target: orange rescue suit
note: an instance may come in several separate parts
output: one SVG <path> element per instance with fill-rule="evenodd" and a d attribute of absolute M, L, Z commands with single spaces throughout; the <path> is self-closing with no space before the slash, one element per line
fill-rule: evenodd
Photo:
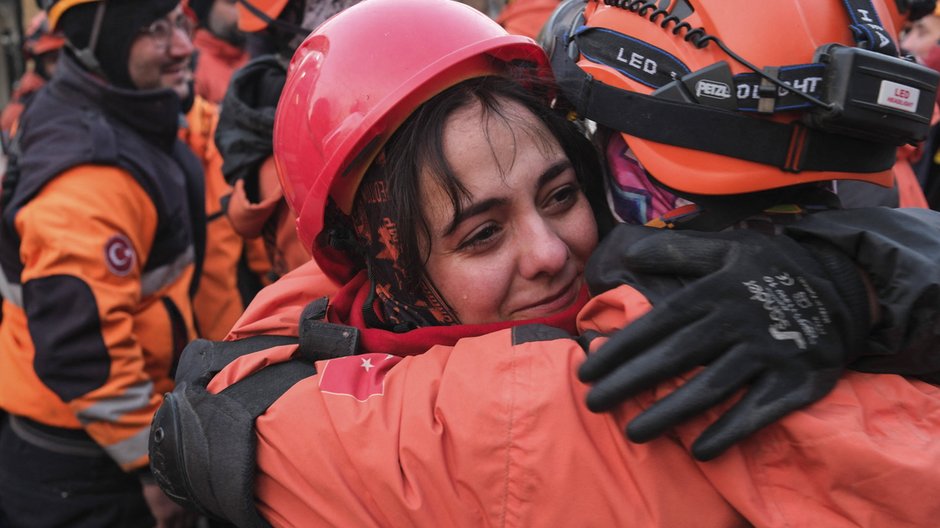
<path fill-rule="evenodd" d="M 717 409 L 648 444 L 633 444 L 622 437 L 626 422 L 677 384 L 668 382 L 626 403 L 614 414 L 593 414 L 584 405 L 587 388 L 575 376 L 585 352 L 575 340 L 542 327 L 522 326 L 459 340 L 455 346 L 437 346 L 415 357 L 368 353 L 316 363 L 318 374 L 295 384 L 258 419 L 256 500 L 263 515 L 275 526 L 322 525 L 345 526 L 738 526 L 929 526 L 940 516 L 935 490 L 940 489 L 940 441 L 940 388 L 892 375 L 848 373 L 826 398 L 766 428 L 712 462 L 695 462 L 688 451 L 692 441 L 723 409 Z M 306 303 L 334 289 L 311 261 L 264 291 L 234 329 L 231 338 L 265 334 L 296 335 L 300 311 Z M 579 328 L 606 332 L 625 325 L 650 309 L 646 298 L 624 285 L 593 299 L 581 312 Z M 297 347 L 288 344 L 242 357 L 225 368 L 208 386 L 214 393 L 268 364 L 287 360 Z"/>

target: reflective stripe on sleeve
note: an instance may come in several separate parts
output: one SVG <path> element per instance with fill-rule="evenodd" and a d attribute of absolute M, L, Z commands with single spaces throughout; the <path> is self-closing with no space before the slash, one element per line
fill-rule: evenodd
<path fill-rule="evenodd" d="M 102 446 L 109 456 L 123 467 L 133 463 L 142 457 L 148 454 L 148 444 L 150 433 L 150 427 L 145 427 L 133 436 L 127 439 L 112 445 Z"/>
<path fill-rule="evenodd" d="M 122 394 L 102 400 L 94 405 L 77 413 L 78 418 L 83 425 L 87 425 L 93 422 L 118 422 L 122 416 L 148 407 L 153 390 L 153 382 L 149 380 L 130 387 Z"/>
<path fill-rule="evenodd" d="M 18 307 L 23 309 L 22 289 L 22 285 L 12 283 L 7 279 L 6 274 L 0 271 L 0 295 L 6 300 Z"/>
<path fill-rule="evenodd" d="M 145 297 L 154 294 L 175 281 L 186 268 L 189 265 L 194 262 L 195 255 L 193 246 L 190 246 L 172 262 L 165 265 L 144 273 L 141 278 L 141 294 Z"/>

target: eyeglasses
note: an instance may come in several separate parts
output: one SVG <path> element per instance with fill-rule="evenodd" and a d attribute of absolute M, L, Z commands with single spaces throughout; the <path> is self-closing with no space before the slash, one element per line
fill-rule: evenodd
<path fill-rule="evenodd" d="M 184 33 L 188 39 L 191 39 L 195 29 L 195 24 L 187 15 L 178 11 L 175 15 L 172 13 L 166 17 L 156 20 L 147 27 L 141 30 L 141 34 L 148 35 L 159 49 L 164 50 L 169 48 L 174 31 L 178 30 Z"/>

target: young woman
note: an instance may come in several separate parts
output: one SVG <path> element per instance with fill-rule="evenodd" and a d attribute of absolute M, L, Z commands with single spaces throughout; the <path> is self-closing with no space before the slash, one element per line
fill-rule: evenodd
<path fill-rule="evenodd" d="M 704 425 L 699 421 L 673 435 L 637 445 L 623 441 L 622 426 L 652 401 L 651 393 L 628 401 L 611 414 L 592 414 L 583 403 L 588 389 L 576 377 L 585 352 L 573 336 L 575 315 L 586 301 L 583 276 L 586 258 L 597 241 L 597 228 L 582 189 L 596 157 L 571 123 L 547 107 L 555 95 L 537 80 L 549 76 L 544 52 L 528 39 L 510 36 L 484 16 L 455 2 L 436 0 L 369 0 L 338 15 L 313 32 L 295 55 L 278 110 L 274 150 L 286 197 L 297 213 L 300 239 L 313 249 L 315 261 L 278 281 L 274 292 L 248 309 L 231 337 L 247 347 L 266 335 L 299 336 L 302 345 L 282 339 L 229 363 L 208 385 L 203 424 L 220 423 L 221 408 L 212 405 L 271 364 L 282 364 L 325 335 L 321 319 L 342 342 L 357 342 L 356 355 L 316 362 L 317 373 L 290 386 L 256 421 L 257 477 L 252 496 L 213 500 L 206 508 L 221 517 L 244 513 L 223 507 L 254 501 L 265 520 L 276 526 L 553 526 L 723 526 L 886 522 L 919 524 L 939 514 L 929 492 L 939 483 L 940 446 L 929 440 L 940 424 L 937 389 L 895 377 L 855 376 L 830 400 L 767 428 L 757 440 L 741 443 L 712 464 L 693 461 L 686 449 Z M 584 326 L 607 331 L 606 323 L 624 324 L 650 307 L 639 294 L 592 302 Z M 193 467 L 190 481 L 220 491 L 233 473 L 230 452 L 209 445 L 209 456 Z M 906 424 L 885 438 L 859 426 L 873 419 Z M 906 403 L 901 410 L 880 396 L 887 387 Z M 327 295 L 330 303 L 303 311 L 306 302 Z"/>

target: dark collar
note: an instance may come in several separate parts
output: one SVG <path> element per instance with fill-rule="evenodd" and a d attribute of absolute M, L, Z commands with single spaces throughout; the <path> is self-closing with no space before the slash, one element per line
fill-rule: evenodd
<path fill-rule="evenodd" d="M 53 93 L 79 108 L 92 112 L 99 111 L 109 119 L 118 121 L 139 134 L 147 141 L 167 151 L 171 151 L 177 135 L 180 110 L 180 102 L 176 93 L 170 89 L 148 90 L 130 90 L 116 87 L 83 69 L 75 60 L 65 52 L 60 59 L 59 67 L 49 86 Z"/>

